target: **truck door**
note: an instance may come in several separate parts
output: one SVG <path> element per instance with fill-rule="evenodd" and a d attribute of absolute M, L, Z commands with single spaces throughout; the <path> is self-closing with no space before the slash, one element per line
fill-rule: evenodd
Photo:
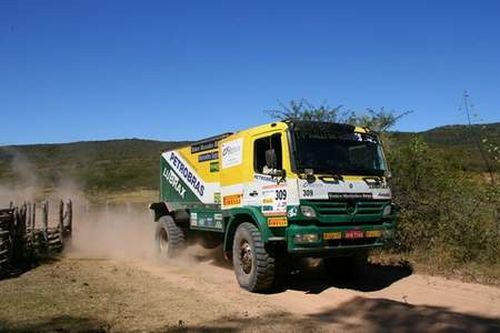
<path fill-rule="evenodd" d="M 283 163 L 282 132 L 275 132 L 253 137 L 253 181 L 245 187 L 244 200 L 246 205 L 259 206 L 264 215 L 281 215 L 286 214 L 287 200 L 287 190 L 286 181 L 281 181 L 282 176 L 278 176 L 279 172 L 283 170 Z"/>

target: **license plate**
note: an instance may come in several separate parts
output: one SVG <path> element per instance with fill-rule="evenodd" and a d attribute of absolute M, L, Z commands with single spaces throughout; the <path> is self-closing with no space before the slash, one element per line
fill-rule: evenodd
<path fill-rule="evenodd" d="M 346 232 L 345 230 L 344 238 L 349 239 L 357 239 L 364 238 L 364 232 L 361 230 L 347 230 Z"/>
<path fill-rule="evenodd" d="M 380 230 L 369 230 L 371 231 L 366 231 L 366 237 L 369 238 L 376 238 L 381 237 L 382 233 Z"/>
<path fill-rule="evenodd" d="M 327 232 L 323 234 L 323 239 L 326 240 L 332 240 L 341 239 L 342 237 L 342 233 L 340 232 Z"/>

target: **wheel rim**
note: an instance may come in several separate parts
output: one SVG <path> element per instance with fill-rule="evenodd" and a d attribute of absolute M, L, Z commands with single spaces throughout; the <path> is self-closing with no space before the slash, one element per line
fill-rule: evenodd
<path fill-rule="evenodd" d="M 160 252 L 166 254 L 168 251 L 168 235 L 167 233 L 163 228 L 160 233 L 160 240 L 159 242 Z"/>
<path fill-rule="evenodd" d="M 250 244 L 245 240 L 241 242 L 240 249 L 240 256 L 239 260 L 242 271 L 246 274 L 250 273 L 252 269 L 253 259 L 253 253 Z"/>

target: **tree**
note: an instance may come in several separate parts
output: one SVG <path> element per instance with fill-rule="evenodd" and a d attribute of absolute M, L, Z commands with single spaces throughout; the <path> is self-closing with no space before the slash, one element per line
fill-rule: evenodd
<path fill-rule="evenodd" d="M 358 112 L 350 110 L 346 110 L 340 105 L 333 107 L 324 102 L 320 105 L 316 106 L 304 99 L 292 100 L 285 104 L 280 102 L 279 108 L 264 111 L 273 118 L 281 120 L 294 120 L 317 121 L 343 123 L 348 123 L 357 126 L 366 127 L 379 132 L 384 132 L 395 125 L 398 121 L 412 111 L 406 111 L 398 114 L 393 111 L 386 111 L 383 106 L 378 109 L 368 108 L 363 112 Z"/>

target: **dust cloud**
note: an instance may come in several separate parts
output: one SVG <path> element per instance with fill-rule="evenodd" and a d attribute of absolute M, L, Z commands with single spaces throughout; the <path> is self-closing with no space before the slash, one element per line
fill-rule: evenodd
<path fill-rule="evenodd" d="M 81 257 L 104 258 L 122 260 L 146 260 L 151 261 L 155 260 L 154 237 L 155 225 L 146 205 L 141 209 L 133 209 L 128 205 L 111 207 L 107 206 L 103 207 L 94 207 L 88 204 L 80 207 L 80 211 L 75 213 L 73 233 L 71 244 L 68 249 L 68 254 Z"/>
<path fill-rule="evenodd" d="M 75 258 L 104 259 L 127 261 L 143 262 L 156 265 L 165 264 L 165 260 L 160 260 L 157 254 L 154 240 L 156 224 L 146 202 L 141 203 L 105 201 L 92 197 L 85 193 L 78 181 L 67 177 L 63 174 L 58 174 L 55 184 L 49 187 L 38 178 L 36 165 L 30 162 L 25 156 L 14 150 L 9 150 L 12 160 L 8 179 L 0 184 L 0 208 L 7 208 L 11 202 L 15 205 L 20 205 L 26 202 L 36 203 L 37 226 L 40 227 L 41 215 L 41 202 L 46 200 L 49 205 L 49 226 L 56 226 L 59 221 L 59 204 L 61 200 L 65 201 L 71 198 L 73 205 L 73 229 L 72 236 L 65 245 L 64 255 Z M 192 244 L 174 259 L 169 259 L 167 264 L 179 267 L 202 269 L 198 263 L 214 263 L 218 266 L 224 266 L 228 264 L 224 261 L 221 248 L 208 250 L 196 244 Z"/>
<path fill-rule="evenodd" d="M 49 205 L 49 226 L 57 226 L 60 200 L 66 201 L 71 198 L 73 205 L 73 231 L 72 236 L 64 251 L 69 255 L 84 256 L 96 258 L 127 259 L 151 259 L 155 258 L 154 243 L 154 234 L 155 224 L 146 203 L 138 204 L 122 203 L 118 204 L 96 203 L 84 193 L 79 182 L 59 174 L 54 185 L 49 187 L 41 181 L 38 175 L 36 166 L 23 155 L 11 148 L 4 147 L 2 151 L 12 157 L 9 170 L 5 179 L 0 185 L 0 209 L 9 207 L 11 203 L 15 205 L 21 205 L 26 202 L 37 203 L 36 217 L 39 224 L 41 217 L 41 202 L 47 200 Z"/>
<path fill-rule="evenodd" d="M 0 208 L 4 208 L 9 206 L 11 202 L 15 203 L 16 202 L 31 201 L 35 200 L 37 191 L 40 187 L 37 176 L 33 169 L 35 169 L 29 160 L 22 155 L 11 149 L 3 148 L 2 151 L 12 155 L 12 160 L 10 164 L 10 183 L 0 184 Z"/>

